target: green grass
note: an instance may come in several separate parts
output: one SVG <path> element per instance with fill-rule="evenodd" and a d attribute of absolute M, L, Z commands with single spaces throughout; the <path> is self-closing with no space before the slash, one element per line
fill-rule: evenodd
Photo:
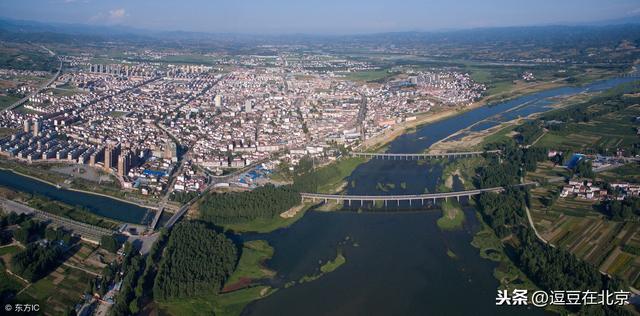
<path fill-rule="evenodd" d="M 116 118 L 121 117 L 125 115 L 130 112 L 118 111 L 112 111 L 107 114 L 107 115 Z"/>
<path fill-rule="evenodd" d="M 320 270 L 323 274 L 332 272 L 334 271 L 341 266 L 346 263 L 346 259 L 342 253 L 341 249 L 339 248 L 338 247 L 337 255 L 335 259 L 328 261 L 320 267 Z"/>
<path fill-rule="evenodd" d="M 15 277 L 7 273 L 3 264 L 0 264 L 0 294 L 4 295 L 11 293 L 14 295 L 22 289 L 25 285 Z"/>
<path fill-rule="evenodd" d="M 351 157 L 347 158 L 341 159 L 333 163 L 318 169 L 319 170 L 314 171 L 318 177 L 318 189 L 319 193 L 329 193 L 327 194 L 335 193 L 343 184 L 346 178 L 361 164 L 366 162 L 367 158 L 357 157 Z M 328 171 L 334 169 L 330 172 Z"/>
<path fill-rule="evenodd" d="M 494 143 L 500 143 L 500 142 L 508 140 L 512 138 L 512 137 L 508 135 L 513 132 L 517 125 L 508 125 L 489 135 L 485 137 L 481 143 L 482 147 L 487 144 Z"/>
<path fill-rule="evenodd" d="M 307 210 L 314 205 L 310 204 L 305 204 L 302 209 L 292 218 L 283 218 L 278 215 L 272 218 L 258 218 L 249 222 L 233 224 L 227 224 L 221 225 L 227 230 L 231 230 L 238 233 L 249 232 L 266 233 L 274 231 L 278 229 L 287 227 L 291 225 L 304 216 Z"/>
<path fill-rule="evenodd" d="M 12 255 L 16 253 L 21 249 L 19 246 L 15 245 L 10 245 L 12 246 L 7 246 L 0 248 L 0 256 L 3 256 L 7 254 L 11 254 Z"/>
<path fill-rule="evenodd" d="M 7 95 L 5 96 L 0 96 L 0 109 L 6 108 L 7 107 L 11 105 L 20 99 L 19 97 L 11 95 Z"/>
<path fill-rule="evenodd" d="M 452 259 L 456 259 L 457 257 L 457 256 L 451 249 L 447 249 L 447 256 Z"/>
<path fill-rule="evenodd" d="M 631 163 L 619 167 L 614 169 L 609 170 L 598 174 L 598 178 L 611 182 L 618 181 L 624 181 L 636 183 L 640 183 L 640 164 L 636 163 Z"/>
<path fill-rule="evenodd" d="M 454 230 L 462 228 L 465 218 L 464 213 L 458 203 L 453 201 L 448 200 L 441 204 L 442 212 L 442 217 L 437 220 L 437 224 L 440 229 L 445 230 Z"/>
<path fill-rule="evenodd" d="M 518 269 L 505 253 L 503 245 L 501 241 L 495 234 L 493 230 L 485 223 L 480 214 L 476 212 L 476 215 L 482 227 L 474 236 L 471 244 L 480 250 L 480 257 L 499 263 L 494 270 L 493 275 L 500 283 L 499 289 L 512 289 L 516 288 L 521 289 L 535 290 L 537 287 L 526 276 L 523 272 Z"/>
<path fill-rule="evenodd" d="M 167 314 L 176 316 L 193 315 L 204 315 L 231 316 L 240 315 L 242 311 L 248 303 L 267 296 L 275 291 L 266 286 L 260 286 L 241 290 L 219 295 L 175 300 L 159 303 L 160 309 Z"/>
<path fill-rule="evenodd" d="M 267 277 L 271 277 L 275 275 L 275 272 L 269 270 L 263 266 L 263 262 L 271 258 L 274 253 L 274 249 L 265 240 L 256 240 L 245 242 L 243 245 L 241 258 L 235 270 L 225 285 L 232 285 L 244 278 L 253 279 L 259 279 Z"/>
<path fill-rule="evenodd" d="M 53 273 L 33 284 L 16 298 L 18 300 L 33 303 L 38 303 L 43 308 L 43 312 L 50 314 L 62 314 L 68 307 L 73 306 L 79 302 L 82 295 L 91 276 L 81 271 L 67 267 L 62 266 L 57 269 L 65 279 L 57 284 L 54 283 L 55 279 Z"/>
<path fill-rule="evenodd" d="M 380 70 L 374 70 L 357 72 L 341 73 L 339 74 L 345 75 L 345 80 L 358 81 L 363 81 L 367 82 L 380 81 L 389 77 L 396 75 L 398 73 L 390 72 L 384 68 Z"/>

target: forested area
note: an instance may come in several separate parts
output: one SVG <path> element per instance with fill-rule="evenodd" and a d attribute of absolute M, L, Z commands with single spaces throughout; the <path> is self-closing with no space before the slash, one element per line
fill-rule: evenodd
<path fill-rule="evenodd" d="M 588 122 L 597 117 L 624 109 L 639 102 L 640 98 L 628 94 L 636 92 L 640 89 L 640 81 L 634 81 L 609 90 L 596 97 L 592 98 L 588 101 L 572 105 L 560 110 L 552 111 L 542 116 L 543 120 L 548 121 L 577 122 Z M 548 126 L 551 129 L 561 129 L 567 125 L 561 124 L 553 124 Z"/>
<path fill-rule="evenodd" d="M 137 292 L 134 290 L 137 286 L 139 276 L 143 267 L 144 262 L 143 258 L 133 246 L 129 242 L 125 246 L 125 256 L 120 270 L 124 273 L 120 290 L 115 298 L 115 303 L 113 306 L 111 311 L 112 315 L 117 316 L 133 315 L 139 313 L 139 305 Z"/>
<path fill-rule="evenodd" d="M 174 227 L 171 233 L 155 279 L 153 295 L 156 300 L 166 300 L 199 296 L 218 293 L 221 288 L 235 268 L 238 260 L 238 251 L 236 245 L 222 233 L 217 232 L 205 223 L 188 221 L 180 223 Z"/>
<path fill-rule="evenodd" d="M 253 220 L 257 218 L 272 218 L 289 209 L 297 205 L 301 202 L 300 194 L 290 186 L 284 186 L 276 187 L 272 185 L 266 185 L 250 191 L 240 192 L 212 193 L 205 195 L 199 205 L 199 209 L 203 220 L 211 222 L 215 224 L 226 224 L 239 223 Z"/>
<path fill-rule="evenodd" d="M 535 171 L 537 163 L 547 159 L 547 149 L 535 147 L 523 148 L 517 147 L 512 141 L 507 143 L 489 145 L 486 149 L 500 149 L 502 152 L 500 156 L 487 156 L 487 164 L 481 167 L 476 170 L 478 175 L 476 179 L 476 183 L 479 187 L 484 188 L 513 185 L 520 182 L 520 178 L 524 176 L 527 171 Z"/>
<path fill-rule="evenodd" d="M 603 213 L 608 215 L 610 219 L 617 221 L 622 221 L 627 220 L 636 216 L 640 216 L 640 198 L 631 198 L 620 201 L 616 200 L 607 200 L 602 202 L 601 207 Z"/>
<path fill-rule="evenodd" d="M 120 245 L 114 235 L 103 235 L 101 238 L 100 242 L 100 246 L 106 250 L 115 253 L 119 250 L 120 246 Z"/>
<path fill-rule="evenodd" d="M 589 290 L 598 292 L 602 290 L 625 290 L 626 286 L 616 279 L 610 279 L 599 272 L 597 268 L 579 259 L 569 252 L 561 248 L 555 248 L 541 242 L 529 227 L 524 212 L 528 197 L 528 193 L 523 190 L 508 190 L 503 193 L 483 193 L 477 199 L 478 208 L 484 219 L 495 231 L 501 239 L 510 236 L 518 238 L 516 240 L 512 239 L 507 245 L 512 251 L 508 252 L 513 262 L 539 287 L 547 291 L 558 289 L 567 289 L 584 291 Z M 600 306 L 573 306 L 570 310 L 585 315 L 632 315 L 627 311 L 616 307 Z"/>
<path fill-rule="evenodd" d="M 47 247 L 44 247 L 34 243 L 27 245 L 26 249 L 18 253 L 13 257 L 11 266 L 13 271 L 29 281 L 34 282 L 45 276 L 50 272 L 57 267 L 59 258 L 60 258 L 63 252 L 60 246 L 52 244 Z"/>
<path fill-rule="evenodd" d="M 500 193 L 483 193 L 476 198 L 476 203 L 484 221 L 492 228 L 500 239 L 510 240 L 504 243 L 511 250 L 506 253 L 522 272 L 539 287 L 547 291 L 558 289 L 585 290 L 597 291 L 606 290 L 624 290 L 626 286 L 616 279 L 610 279 L 599 272 L 597 268 L 579 259 L 564 249 L 551 247 L 538 239 L 530 228 L 525 211 L 529 204 L 530 195 L 526 188 L 515 188 L 511 187 Z M 538 148 L 519 148 L 510 143 L 505 143 L 492 146 L 503 150 L 501 157 L 490 160 L 488 164 L 478 170 L 478 183 L 487 186 L 497 186 L 517 183 L 526 171 L 535 171 L 537 162 L 545 160 L 547 150 Z M 599 306 L 576 306 L 568 309 L 583 315 L 629 315 L 627 311 L 617 307 Z M 585 172 L 582 168 L 578 172 Z"/>
<path fill-rule="evenodd" d="M 515 138 L 518 143 L 524 145 L 529 145 L 539 137 L 543 134 L 543 128 L 540 122 L 536 121 L 531 121 L 517 127 L 515 130 L 519 134 Z"/>
<path fill-rule="evenodd" d="M 193 199 L 198 196 L 198 192 L 191 192 L 193 191 L 188 192 L 184 191 L 185 192 L 173 192 L 171 195 L 171 199 L 172 201 L 176 201 L 180 203 L 185 204 L 192 200 Z"/>

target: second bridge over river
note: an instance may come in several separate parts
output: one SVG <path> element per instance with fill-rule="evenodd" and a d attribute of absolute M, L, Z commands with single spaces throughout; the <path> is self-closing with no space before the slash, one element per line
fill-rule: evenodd
<path fill-rule="evenodd" d="M 439 153 L 375 153 L 359 152 L 355 152 L 349 153 L 353 156 L 358 157 L 367 157 L 379 159 L 396 160 L 422 160 L 427 159 L 450 158 L 467 158 L 480 156 L 484 154 L 499 154 L 501 150 L 491 150 L 487 151 L 461 152 Z"/>
<path fill-rule="evenodd" d="M 386 207 L 387 201 L 396 201 L 394 202 L 408 201 L 411 206 L 415 202 L 418 204 L 422 205 L 426 202 L 432 201 L 434 203 L 438 200 L 445 200 L 449 198 L 455 198 L 458 200 L 462 197 L 469 197 L 481 194 L 485 192 L 501 192 L 505 190 L 505 187 L 491 187 L 493 188 L 488 188 L 464 191 L 448 192 L 426 194 L 404 195 L 345 195 L 331 194 L 309 193 L 301 193 L 302 200 L 321 201 L 327 202 L 330 201 L 340 202 L 347 202 L 350 206 L 352 202 L 360 202 L 360 203 L 368 201 L 374 202 L 379 201 L 383 201 Z M 537 185 L 536 181 L 516 185 L 513 187 L 532 186 Z"/>

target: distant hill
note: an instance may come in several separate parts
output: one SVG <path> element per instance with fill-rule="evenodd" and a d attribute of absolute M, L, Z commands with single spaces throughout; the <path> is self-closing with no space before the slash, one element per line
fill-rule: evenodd
<path fill-rule="evenodd" d="M 0 39 L 10 41 L 58 42 L 64 41 L 81 42 L 99 42 L 112 40 L 137 42 L 160 41 L 214 41 L 244 43 L 301 43 L 342 42 L 379 43 L 403 45 L 409 45 L 417 43 L 452 43 L 469 44 L 495 42 L 500 42 L 549 44 L 576 43 L 586 46 L 596 43 L 614 44 L 624 40 L 640 43 L 640 15 L 620 19 L 595 22 L 581 25 L 556 25 L 483 28 L 426 32 L 397 32 L 355 35 L 320 35 L 302 34 L 268 35 L 217 33 L 173 31 L 153 31 L 121 26 L 101 26 L 78 24 L 50 23 L 7 19 L 0 18 Z"/>

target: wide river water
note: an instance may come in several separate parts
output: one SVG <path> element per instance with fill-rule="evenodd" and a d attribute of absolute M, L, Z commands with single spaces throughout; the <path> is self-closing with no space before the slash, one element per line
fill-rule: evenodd
<path fill-rule="evenodd" d="M 442 213 L 437 210 L 407 211 L 409 205 L 401 205 L 400 210 L 365 212 L 348 211 L 324 213 L 312 210 L 292 226 L 266 234 L 250 234 L 242 236 L 245 240 L 266 239 L 276 250 L 275 255 L 266 265 L 279 272 L 272 285 L 279 287 L 278 291 L 264 299 L 253 302 L 244 310 L 243 315 L 482 315 L 543 315 L 543 310 L 520 307 L 495 306 L 498 281 L 492 276 L 496 263 L 479 257 L 479 250 L 469 244 L 480 227 L 472 209 L 466 209 L 466 220 L 463 230 L 442 232 L 435 223 Z M 552 89 L 469 111 L 457 116 L 420 127 L 413 133 L 403 135 L 389 144 L 388 153 L 420 153 L 436 142 L 464 129 L 483 130 L 512 119 L 547 110 L 557 97 L 604 90 L 636 79 L 632 78 L 617 78 L 597 82 L 581 87 L 568 87 Z M 368 195 L 415 194 L 435 191 L 443 170 L 439 164 L 411 161 L 394 161 L 374 159 L 357 167 L 349 178 L 347 193 Z M 344 265 L 314 281 L 284 288 L 283 284 L 298 280 L 305 275 L 318 274 L 320 263 L 335 258 L 338 246 L 348 261 Z M 455 259 L 448 255 L 448 249 L 455 254 Z"/>

